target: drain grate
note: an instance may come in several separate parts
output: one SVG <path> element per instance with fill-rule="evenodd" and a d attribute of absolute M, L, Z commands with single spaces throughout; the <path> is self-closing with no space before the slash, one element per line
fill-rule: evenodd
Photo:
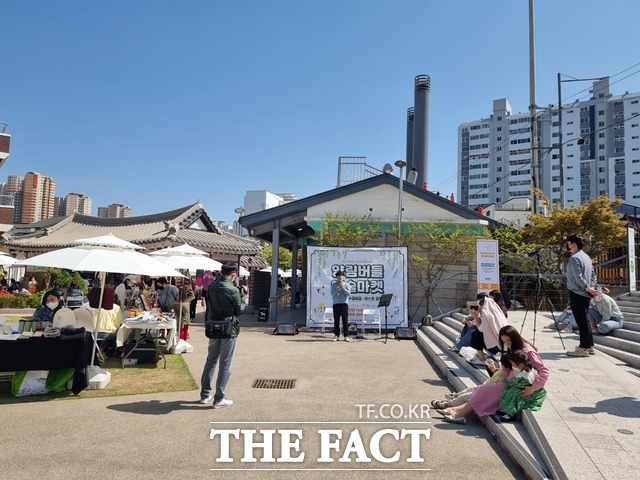
<path fill-rule="evenodd" d="M 252 388 L 273 389 L 293 389 L 295 386 L 296 379 L 258 379 L 253 382 Z"/>

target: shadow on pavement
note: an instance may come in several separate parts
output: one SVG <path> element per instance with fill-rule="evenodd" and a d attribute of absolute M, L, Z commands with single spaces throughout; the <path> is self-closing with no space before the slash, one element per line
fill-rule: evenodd
<path fill-rule="evenodd" d="M 608 399 L 597 402 L 594 407 L 570 407 L 569 410 L 576 413 L 589 415 L 599 413 L 606 413 L 611 415 L 629 418 L 640 418 L 640 400 L 632 397 L 621 397 L 619 398 Z"/>
<path fill-rule="evenodd" d="M 211 409 L 211 404 L 207 405 L 203 405 L 196 401 L 191 402 L 187 401 L 182 401 L 162 402 L 158 400 L 153 400 L 149 401 L 142 401 L 125 404 L 118 404 L 107 406 L 107 409 L 121 412 L 148 415 L 166 415 L 174 411 L 181 410 L 194 410 Z"/>

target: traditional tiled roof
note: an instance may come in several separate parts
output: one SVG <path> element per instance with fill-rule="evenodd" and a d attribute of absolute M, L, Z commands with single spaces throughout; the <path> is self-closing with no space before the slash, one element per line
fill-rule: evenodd
<path fill-rule="evenodd" d="M 211 219 L 199 201 L 192 205 L 167 212 L 127 218 L 104 218 L 75 214 L 64 217 L 58 217 L 58 222 L 48 222 L 44 225 L 24 225 L 5 234 L 3 244 L 11 250 L 39 253 L 72 246 L 77 239 L 94 237 L 111 233 L 117 237 L 144 247 L 149 251 L 186 243 L 214 255 L 255 255 L 261 251 L 261 247 L 256 241 L 240 237 L 220 230 Z"/>

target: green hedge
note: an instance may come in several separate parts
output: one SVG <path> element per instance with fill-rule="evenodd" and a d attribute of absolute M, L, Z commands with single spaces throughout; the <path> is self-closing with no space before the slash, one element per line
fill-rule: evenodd
<path fill-rule="evenodd" d="M 32 295 L 17 295 L 19 296 L 11 295 L 0 295 L 0 309 L 5 309 L 32 308 L 36 308 L 41 306 L 41 300 L 43 292 L 39 292 Z"/>

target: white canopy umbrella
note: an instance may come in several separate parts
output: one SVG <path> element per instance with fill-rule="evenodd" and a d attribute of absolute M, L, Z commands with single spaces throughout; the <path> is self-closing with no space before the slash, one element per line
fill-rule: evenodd
<path fill-rule="evenodd" d="M 247 277 L 250 275 L 250 271 L 248 270 L 244 267 L 240 266 L 239 268 L 239 272 L 238 273 L 240 277 Z"/>
<path fill-rule="evenodd" d="M 16 262 L 15 266 L 29 265 L 36 266 L 62 268 L 78 271 L 94 271 L 100 274 L 101 291 L 100 298 L 100 309 L 104 295 L 106 273 L 129 273 L 153 276 L 174 276 L 183 277 L 181 273 L 150 256 L 138 252 L 142 247 L 108 234 L 109 235 L 76 240 L 79 245 L 49 252 Z M 91 364 L 88 368 L 90 381 L 98 375 L 104 375 L 103 370 L 93 365 L 97 342 L 96 326 L 94 321 L 94 346 L 92 354 Z"/>
<path fill-rule="evenodd" d="M 188 270 L 190 274 L 194 274 L 198 270 L 220 271 L 223 264 L 206 256 L 206 252 L 197 249 L 185 243 L 185 244 L 175 247 L 170 247 L 149 253 L 154 256 L 154 258 L 163 263 L 176 269 Z M 178 331 L 180 332 L 183 326 L 182 319 L 182 308 L 179 308 Z"/>
<path fill-rule="evenodd" d="M 282 277 L 287 278 L 291 278 L 293 273 L 292 269 L 286 269 L 283 274 L 282 272 Z M 302 273 L 301 270 L 296 270 L 296 275 L 297 277 L 301 277 Z"/>
<path fill-rule="evenodd" d="M 18 262 L 18 260 L 4 252 L 0 252 L 0 266 L 4 267 L 8 267 L 13 265 Z"/>
<path fill-rule="evenodd" d="M 175 269 L 189 270 L 190 273 L 195 273 L 196 270 L 220 271 L 223 264 L 206 256 L 206 252 L 201 251 L 192 247 L 187 244 L 177 247 L 171 247 L 149 253 L 157 260 Z"/>
<path fill-rule="evenodd" d="M 271 273 L 272 271 L 272 267 L 271 266 L 267 267 L 266 267 L 258 271 L 262 272 L 266 272 Z M 277 272 L 279 275 L 283 275 L 285 273 L 282 269 L 278 268 Z"/>

